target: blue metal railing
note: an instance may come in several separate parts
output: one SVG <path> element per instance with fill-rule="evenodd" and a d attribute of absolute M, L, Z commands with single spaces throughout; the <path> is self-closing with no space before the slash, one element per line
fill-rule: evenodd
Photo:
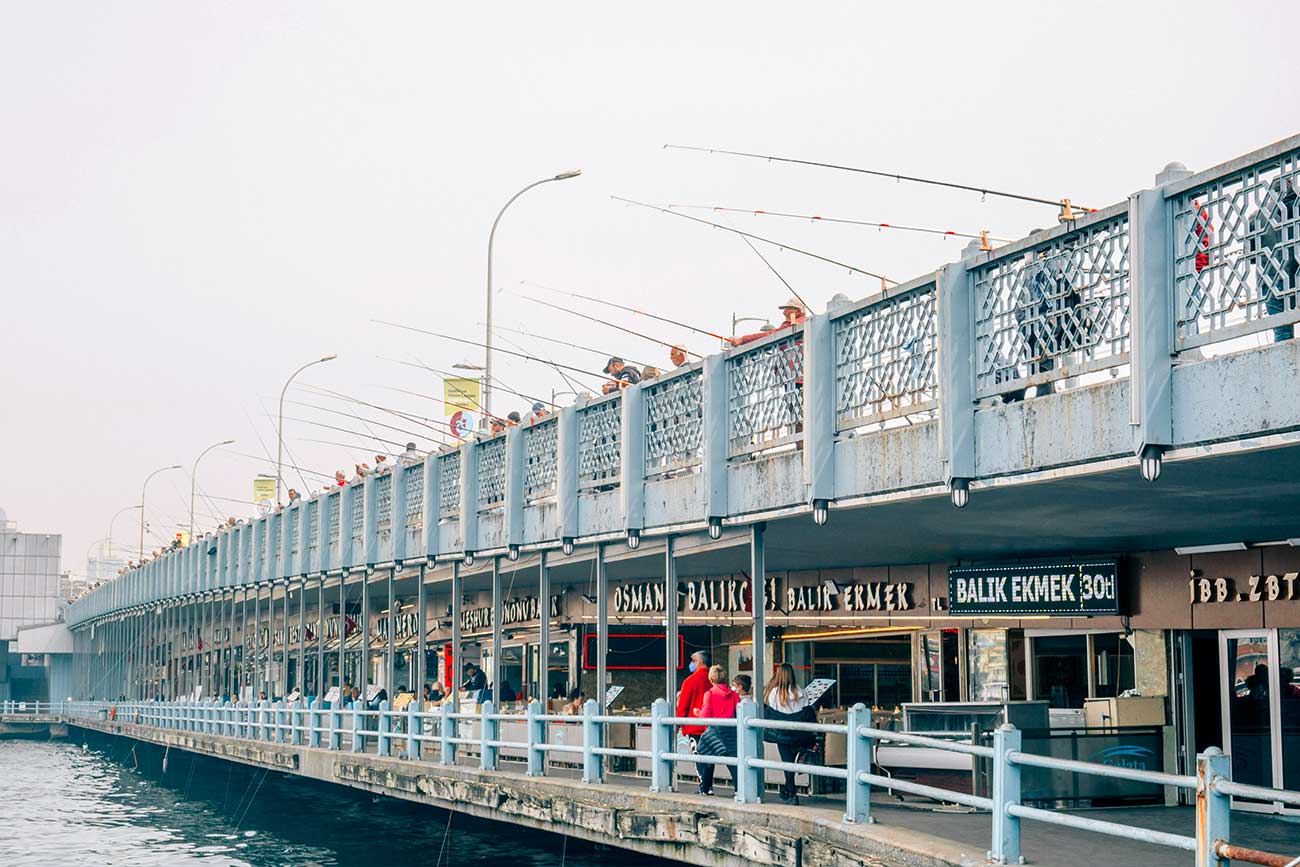
<path fill-rule="evenodd" d="M 1231 782 L 1229 758 L 1213 747 L 1199 756 L 1195 777 L 1031 754 L 1021 751 L 1021 732 L 1008 724 L 993 730 L 991 747 L 942 735 L 888 731 L 870 727 L 870 711 L 860 703 L 849 710 L 845 723 L 809 723 L 762 719 L 754 702 L 742 701 L 734 719 L 706 719 L 671 716 L 667 701 L 656 699 L 648 717 L 600 714 L 595 701 L 587 701 L 580 716 L 544 713 L 536 700 L 529 703 L 523 714 L 499 712 L 489 700 L 474 712 L 454 710 L 449 703 L 423 712 L 415 700 L 399 711 L 382 701 L 376 709 L 330 707 L 318 699 L 290 703 L 205 701 L 111 703 L 73 701 L 44 706 L 47 713 L 339 751 L 366 752 L 424 761 L 426 747 L 438 747 L 428 759 L 454 765 L 461 750 L 477 750 L 478 766 L 484 771 L 497 771 L 503 752 L 526 761 L 529 776 L 540 776 L 566 756 L 578 757 L 584 783 L 602 782 L 607 757 L 649 761 L 650 789 L 657 792 L 672 790 L 676 763 L 713 764 L 732 768 L 738 803 L 762 802 L 766 771 L 787 771 L 845 783 L 845 822 L 870 822 L 872 788 L 906 793 L 991 813 L 990 860 L 1004 865 L 1020 862 L 1021 824 L 1025 820 L 1195 852 L 1217 851 L 1229 839 L 1231 796 L 1300 806 L 1300 793 Z M 1198 834 L 1188 836 L 1022 804 L 1020 779 L 1023 768 L 1045 768 L 1054 772 L 1132 781 L 1196 792 Z M 956 753 L 991 763 L 991 793 L 984 795 L 946 789 L 874 773 L 873 747 L 885 742 Z M 847 747 L 844 768 L 766 759 L 763 755 L 763 732 L 773 730 L 844 736 Z M 735 755 L 698 755 L 675 748 L 674 729 L 685 725 L 735 728 Z M 609 745 L 611 725 L 649 729 L 649 747 Z M 18 713 L 40 713 L 40 705 L 29 704 Z M 0 709 L 9 714 L 18 703 L 6 702 Z M 568 733 L 578 736 L 579 743 L 568 743 Z"/>

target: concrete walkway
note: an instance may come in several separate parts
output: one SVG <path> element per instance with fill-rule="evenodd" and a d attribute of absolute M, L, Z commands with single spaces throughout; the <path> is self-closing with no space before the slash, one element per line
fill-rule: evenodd
<path fill-rule="evenodd" d="M 632 774 L 610 773 L 603 784 L 579 787 L 589 795 L 598 792 L 617 823 L 629 818 L 635 823 L 688 822 L 694 817 L 716 813 L 739 844 L 743 834 L 763 844 L 742 856 L 740 847 L 718 838 L 712 856 L 682 859 L 716 865 L 718 851 L 728 851 L 747 863 L 947 865 L 980 865 L 989 846 L 991 823 L 989 814 L 919 802 L 902 803 L 884 790 L 873 792 L 871 825 L 843 825 L 843 798 L 827 797 L 802 798 L 799 806 L 782 804 L 769 794 L 772 804 L 736 805 L 727 786 L 717 785 L 718 795 L 710 798 L 693 794 L 693 786 L 679 780 L 677 793 L 648 794 L 649 779 Z M 453 799 L 456 809 L 490 819 L 528 823 L 529 814 L 506 816 L 491 798 L 489 809 L 472 802 L 473 793 L 494 781 L 519 804 L 538 804 L 572 790 L 579 774 L 570 768 L 551 768 L 545 777 L 528 778 L 521 763 L 503 761 L 497 772 L 480 772 L 468 760 L 448 768 L 436 762 L 375 757 L 373 743 L 362 753 L 324 751 L 258 741 L 250 742 L 92 721 L 83 726 L 112 734 L 125 734 L 250 764 L 273 767 L 401 798 L 443 804 Z M 1185 867 L 1194 861 L 1190 852 L 1026 821 L 1021 825 L 1025 862 L 1046 867 L 1138 865 L 1142 867 Z M 1235 811 L 1232 816 L 1231 843 L 1291 856 L 1300 855 L 1300 819 Z M 1148 807 L 1071 811 L 1098 819 L 1189 836 L 1194 836 L 1194 809 Z M 803 849 L 793 848 L 789 862 L 762 842 L 764 830 L 803 838 Z M 681 857 L 681 852 L 629 842 L 619 830 L 616 840 L 602 833 L 585 834 L 590 839 L 667 857 Z M 554 831 L 556 814 L 542 810 L 533 826 Z M 431 784 L 440 778 L 450 781 L 446 792 Z M 662 828 L 644 842 L 665 841 Z M 567 833 L 584 831 L 576 823 Z"/>

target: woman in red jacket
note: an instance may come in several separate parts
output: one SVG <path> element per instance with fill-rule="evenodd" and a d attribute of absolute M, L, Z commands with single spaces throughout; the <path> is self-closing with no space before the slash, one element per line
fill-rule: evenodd
<path fill-rule="evenodd" d="M 676 717 L 700 717 L 705 693 L 710 689 L 709 674 L 709 657 L 707 651 L 699 650 L 692 654 L 689 666 L 690 674 L 683 683 L 677 700 Z M 682 733 L 690 737 L 693 746 L 698 738 L 706 729 L 702 726 L 688 726 L 681 727 Z"/>

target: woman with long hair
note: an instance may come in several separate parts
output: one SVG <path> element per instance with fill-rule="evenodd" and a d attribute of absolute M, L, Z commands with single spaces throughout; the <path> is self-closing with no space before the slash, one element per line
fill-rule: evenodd
<path fill-rule="evenodd" d="M 712 686 L 704 696 L 700 716 L 705 719 L 734 719 L 741 697 L 727 684 L 727 672 L 722 666 L 714 664 L 709 670 L 709 680 Z M 736 727 L 709 725 L 701 736 L 697 746 L 697 754 L 705 756 L 736 757 Z M 717 766 L 713 763 L 697 762 L 697 771 L 700 779 L 699 794 L 712 796 L 714 776 Z M 732 771 L 733 783 L 737 772 Z"/>
<path fill-rule="evenodd" d="M 776 667 L 774 674 L 764 690 L 762 714 L 767 719 L 803 722 L 815 721 L 815 713 L 803 691 L 799 686 L 792 665 L 784 662 Z M 806 732 L 772 729 L 764 729 L 764 741 L 776 744 L 781 762 L 794 763 L 800 751 L 810 746 L 813 738 L 811 733 Z M 785 783 L 777 791 L 783 803 L 798 804 L 794 772 L 785 770 Z"/>

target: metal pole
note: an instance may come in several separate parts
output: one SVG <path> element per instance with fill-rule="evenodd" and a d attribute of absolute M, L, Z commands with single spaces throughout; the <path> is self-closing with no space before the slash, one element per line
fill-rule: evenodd
<path fill-rule="evenodd" d="M 289 605 L 291 584 L 290 579 L 286 577 L 283 584 L 281 644 L 281 667 L 279 681 L 279 696 L 282 701 L 286 699 L 289 689 L 288 663 L 290 658 L 289 627 Z"/>
<path fill-rule="evenodd" d="M 316 687 L 318 700 L 323 700 L 328 687 L 326 678 L 324 648 L 324 636 L 326 617 L 324 608 L 325 602 L 325 590 L 326 576 L 322 572 L 319 577 L 318 592 L 318 608 L 315 626 L 317 645 L 317 680 Z"/>
<path fill-rule="evenodd" d="M 679 662 L 679 642 L 677 576 L 674 549 L 674 537 L 670 535 L 665 538 L 665 567 L 664 590 L 665 604 L 665 639 L 666 643 L 665 664 L 665 698 L 670 704 L 674 703 L 677 690 L 677 673 Z"/>
<path fill-rule="evenodd" d="M 500 709 L 503 705 L 501 685 L 502 665 L 502 589 L 499 557 L 492 557 L 492 663 L 491 668 L 492 679 L 490 685 L 494 704 Z"/>
<path fill-rule="evenodd" d="M 182 469 L 182 465 L 175 465 L 167 467 L 159 468 L 148 475 L 143 483 L 140 510 L 139 535 L 138 561 L 142 561 L 144 557 L 145 497 L 148 483 L 154 476 L 161 472 L 174 469 Z"/>
<path fill-rule="evenodd" d="M 209 451 L 223 445 L 233 444 L 236 440 L 230 439 L 210 446 L 200 453 L 194 462 L 191 473 L 191 489 L 190 508 L 189 535 L 193 542 L 194 530 L 195 495 L 196 491 L 196 474 L 198 465 L 201 460 Z"/>
<path fill-rule="evenodd" d="M 340 597 L 339 630 L 338 671 L 338 684 L 340 691 L 340 706 L 344 698 L 341 693 L 344 681 L 345 661 L 345 650 L 347 626 L 346 603 L 347 598 L 346 583 L 347 576 L 344 572 L 340 577 Z"/>
<path fill-rule="evenodd" d="M 452 605 L 452 670 L 451 703 L 453 712 L 459 712 L 459 695 L 461 683 L 458 671 L 463 669 L 462 642 L 462 620 L 463 598 L 462 581 L 459 562 L 453 562 L 451 587 Z"/>
<path fill-rule="evenodd" d="M 363 703 L 367 700 L 368 688 L 370 684 L 370 645 L 369 640 L 370 610 L 370 574 L 367 570 L 362 576 L 361 599 L 362 608 L 359 626 L 361 631 L 361 663 L 359 677 L 360 698 Z"/>
<path fill-rule="evenodd" d="M 489 237 L 487 253 L 487 266 L 485 340 L 485 358 L 482 408 L 485 416 L 491 417 L 493 328 L 493 289 L 492 280 L 494 239 L 499 224 L 509 206 L 526 192 L 539 185 L 553 181 L 563 180 L 578 176 L 580 172 L 575 170 L 563 173 L 528 184 L 511 197 L 500 210 L 493 222 Z"/>
<path fill-rule="evenodd" d="M 413 679 L 412 687 L 417 693 L 417 700 L 423 708 L 424 697 L 422 687 L 428 678 L 426 669 L 427 651 L 427 636 L 426 615 L 427 591 L 425 582 L 427 565 L 421 564 L 418 575 L 417 600 L 417 622 L 418 634 L 416 652 L 416 664 L 412 667 Z"/>
<path fill-rule="evenodd" d="M 390 703 L 396 696 L 395 644 L 394 637 L 396 622 L 394 588 L 394 577 L 395 569 L 389 569 L 387 577 L 387 631 L 385 651 L 385 678 Z"/>
<path fill-rule="evenodd" d="M 283 431 L 284 400 L 287 389 L 297 375 L 312 366 L 338 358 L 336 354 L 331 354 L 305 364 L 292 373 L 283 386 L 279 401 L 279 408 L 277 428 L 277 440 L 278 444 L 276 466 L 276 505 L 281 505 L 280 491 L 282 483 Z"/>
<path fill-rule="evenodd" d="M 765 542 L 765 524 L 761 522 L 751 525 L 751 604 L 753 620 L 752 638 L 753 642 L 753 696 L 762 696 L 767 670 L 765 655 L 766 633 L 765 629 L 766 587 Z"/>
<path fill-rule="evenodd" d="M 305 708 L 308 689 L 305 666 L 306 660 L 305 616 L 307 593 L 307 578 L 305 574 L 300 577 L 299 611 L 298 636 L 299 636 L 298 661 L 295 684 L 299 691 L 302 698 L 302 704 Z"/>
<path fill-rule="evenodd" d="M 539 563 L 539 627 L 537 689 L 534 697 L 540 701 L 545 710 L 549 697 L 549 675 L 551 600 L 551 583 L 546 551 L 541 551 Z"/>
<path fill-rule="evenodd" d="M 605 698 L 608 686 L 607 677 L 608 635 L 609 631 L 608 614 L 608 579 L 604 556 L 604 544 L 599 542 L 596 546 L 596 585 L 597 607 L 597 644 L 596 693 L 592 698 L 596 701 L 598 712 L 602 714 L 606 712 Z"/>

